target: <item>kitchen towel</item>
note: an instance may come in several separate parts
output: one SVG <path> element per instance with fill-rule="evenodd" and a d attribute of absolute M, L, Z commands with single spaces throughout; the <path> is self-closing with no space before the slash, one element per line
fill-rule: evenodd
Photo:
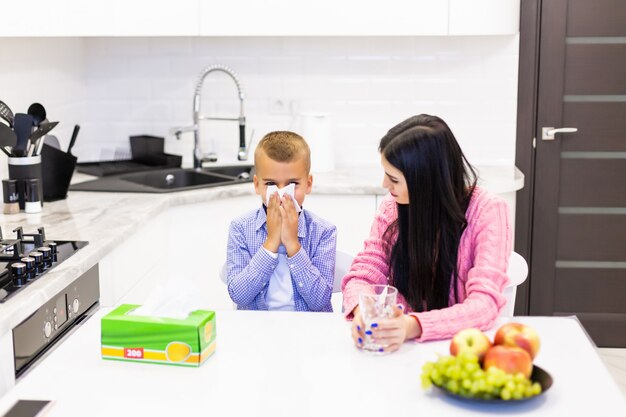
<path fill-rule="evenodd" d="M 295 184 L 292 183 L 280 189 L 274 185 L 268 186 L 266 193 L 266 205 L 268 205 L 270 197 L 277 191 L 281 199 L 285 195 L 291 196 L 295 207 L 298 214 L 302 210 L 294 196 L 295 190 Z"/>
<path fill-rule="evenodd" d="M 300 130 L 303 137 L 307 142 L 311 151 L 311 173 L 329 172 L 334 170 L 334 152 L 331 131 L 331 119 L 328 113 L 302 113 L 300 116 L 301 123 Z"/>

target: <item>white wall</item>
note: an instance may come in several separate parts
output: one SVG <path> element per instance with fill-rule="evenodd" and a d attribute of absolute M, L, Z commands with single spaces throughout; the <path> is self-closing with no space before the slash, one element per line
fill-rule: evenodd
<path fill-rule="evenodd" d="M 46 108 L 49 120 L 62 122 L 50 133 L 56 135 L 63 146 L 67 147 L 75 123 L 82 123 L 86 116 L 85 107 L 85 97 L 86 86 L 84 72 L 83 40 L 75 38 L 49 39 L 39 38 L 3 38 L 0 50 L 0 100 L 6 103 L 14 113 L 27 113 L 28 107 L 34 102 L 40 102 Z M 3 178 L 7 177 L 8 168 L 6 162 L 1 162 L 0 173 Z M 5 154 L 0 154 L 0 162 L 6 158 Z"/>
<path fill-rule="evenodd" d="M 216 63 L 227 64 L 238 73 L 245 90 L 248 131 L 255 128 L 255 141 L 271 129 L 299 129 L 298 112 L 326 112 L 331 114 L 336 167 L 378 166 L 377 142 L 387 129 L 408 116 L 422 112 L 439 115 L 449 123 L 471 162 L 484 165 L 514 165 L 517 82 L 518 35 L 500 36 L 440 37 L 352 37 L 334 38 L 312 37 L 230 37 L 27 39 L 3 39 L 0 72 L 0 99 L 23 112 L 33 100 L 39 100 L 48 108 L 52 118 L 63 122 L 55 132 L 66 145 L 74 123 L 81 122 L 81 133 L 74 152 L 84 161 L 122 157 L 128 150 L 128 135 L 145 133 L 165 137 L 172 126 L 191 124 L 193 90 L 202 67 Z M 204 84 L 203 105 L 205 114 L 226 116 L 236 115 L 238 110 L 234 84 L 222 74 L 211 74 Z M 233 159 L 236 155 L 237 129 L 235 124 L 204 122 L 202 139 L 205 152 L 214 144 L 221 158 Z M 277 99 L 287 104 L 281 111 L 272 105 Z M 191 144 L 188 135 L 178 145 Z"/>

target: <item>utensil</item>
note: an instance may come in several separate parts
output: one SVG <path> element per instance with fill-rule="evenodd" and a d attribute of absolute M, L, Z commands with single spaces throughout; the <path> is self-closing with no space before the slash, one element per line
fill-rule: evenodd
<path fill-rule="evenodd" d="M 46 117 L 47 117 L 45 107 L 39 103 L 34 103 L 29 106 L 27 113 L 33 117 L 34 123 L 36 126 L 40 126 L 42 122 L 47 120 Z"/>
<path fill-rule="evenodd" d="M 34 148 L 33 154 L 34 156 L 39 155 L 41 155 L 42 150 L 45 143 L 50 138 L 54 136 L 50 135 L 49 136 L 45 136 L 40 139 L 35 143 Z"/>
<path fill-rule="evenodd" d="M 9 127 L 13 127 L 14 123 L 14 115 L 12 111 L 4 102 L 0 101 L 0 117 L 9 123 Z"/>
<path fill-rule="evenodd" d="M 77 123 L 74 127 L 74 128 L 70 142 L 68 148 L 67 153 L 71 155 L 71 151 L 75 143 L 80 127 Z"/>
<path fill-rule="evenodd" d="M 38 139 L 50 132 L 59 122 L 48 122 L 50 123 L 41 124 L 39 128 L 34 132 L 31 134 L 29 138 L 31 142 L 35 142 Z"/>
<path fill-rule="evenodd" d="M 14 131 L 17 137 L 16 143 L 13 149 L 13 154 L 16 156 L 24 156 L 26 153 L 29 138 L 31 134 L 31 130 L 34 125 L 33 119 L 31 115 L 20 113 L 16 113 L 14 119 Z"/>
<path fill-rule="evenodd" d="M 9 127 L 3 124 L 0 124 L 0 148 L 1 146 L 4 150 L 4 146 L 8 146 L 12 147 L 15 146 L 17 139 L 15 132 Z"/>

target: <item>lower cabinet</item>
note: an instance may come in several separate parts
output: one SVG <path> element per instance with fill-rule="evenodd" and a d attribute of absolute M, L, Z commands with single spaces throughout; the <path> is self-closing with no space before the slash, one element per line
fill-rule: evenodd
<path fill-rule="evenodd" d="M 172 207 L 144 225 L 100 262 L 101 302 L 102 306 L 112 306 L 121 303 L 144 304 L 151 295 L 160 293 L 166 295 L 173 304 L 179 299 L 190 299 L 192 303 L 216 310 L 233 308 L 233 304 L 219 275 L 222 266 L 226 259 L 226 249 L 229 225 L 232 219 L 261 205 L 260 198 L 255 195 Z M 337 248 L 353 255 L 360 251 L 368 234 L 376 207 L 376 197 L 372 195 L 312 195 L 306 197 L 304 207 L 337 226 Z"/>

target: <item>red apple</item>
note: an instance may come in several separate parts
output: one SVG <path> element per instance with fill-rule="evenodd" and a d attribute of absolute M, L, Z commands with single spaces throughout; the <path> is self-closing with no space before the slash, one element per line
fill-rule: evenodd
<path fill-rule="evenodd" d="M 494 345 L 499 345 L 522 348 L 528 352 L 533 360 L 536 356 L 540 347 L 540 340 L 538 335 L 534 329 L 526 325 L 519 323 L 507 323 L 498 329 L 494 338 Z"/>
<path fill-rule="evenodd" d="M 488 350 L 485 356 L 483 368 L 487 370 L 492 367 L 498 368 L 507 373 L 515 374 L 520 372 L 529 378 L 532 372 L 532 359 L 526 350 L 516 347 L 507 347 L 499 345 L 495 345 Z"/>
<path fill-rule="evenodd" d="M 491 346 L 491 343 L 488 337 L 481 331 L 475 328 L 469 328 L 459 331 L 453 338 L 450 345 L 450 353 L 455 356 L 461 352 L 468 351 L 477 355 L 480 361 Z"/>

